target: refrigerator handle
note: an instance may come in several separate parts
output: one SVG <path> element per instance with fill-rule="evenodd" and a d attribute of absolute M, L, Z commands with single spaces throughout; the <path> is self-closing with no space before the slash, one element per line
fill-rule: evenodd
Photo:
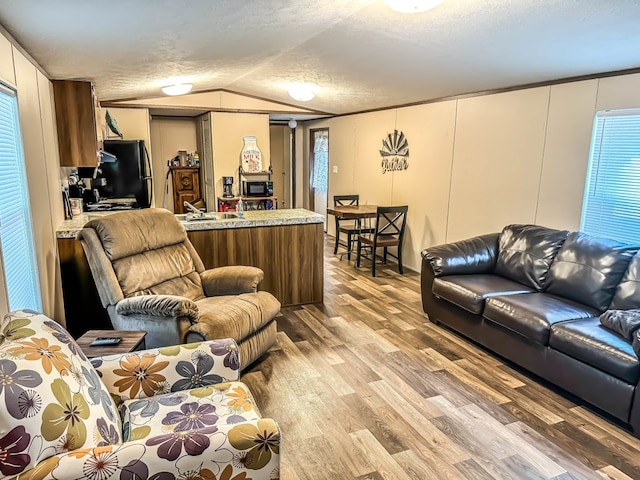
<path fill-rule="evenodd" d="M 150 157 L 147 149 L 146 144 L 143 143 L 144 151 L 145 156 L 149 175 L 142 178 L 149 182 L 148 189 L 148 203 L 149 207 L 151 207 L 153 196 L 152 168 L 151 167 Z"/>

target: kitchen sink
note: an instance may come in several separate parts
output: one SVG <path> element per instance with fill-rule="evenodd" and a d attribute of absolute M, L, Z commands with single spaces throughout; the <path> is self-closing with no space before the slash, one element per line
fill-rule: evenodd
<path fill-rule="evenodd" d="M 184 214 L 175 214 L 175 217 L 180 221 L 192 222 L 197 221 L 206 221 L 215 220 L 218 218 L 216 212 L 210 212 L 204 214 L 201 216 L 190 213 Z"/>

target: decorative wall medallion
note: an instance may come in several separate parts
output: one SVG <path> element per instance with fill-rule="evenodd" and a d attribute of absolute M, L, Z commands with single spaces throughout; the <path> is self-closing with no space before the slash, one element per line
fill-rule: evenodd
<path fill-rule="evenodd" d="M 400 171 L 408 169 L 408 165 L 409 149 L 408 142 L 403 132 L 396 129 L 394 129 L 393 133 L 389 133 L 386 138 L 382 140 L 383 149 L 379 150 L 382 158 L 381 165 L 383 174 L 389 171 Z"/>

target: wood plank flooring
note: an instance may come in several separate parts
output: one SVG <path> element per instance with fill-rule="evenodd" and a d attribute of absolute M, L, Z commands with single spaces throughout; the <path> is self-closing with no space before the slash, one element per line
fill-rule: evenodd
<path fill-rule="evenodd" d="M 393 266 L 377 269 L 377 278 L 372 278 L 366 261 L 360 269 L 332 254 L 333 239 L 328 237 L 325 247 L 325 303 L 283 308 L 276 345 L 242 377 L 254 394 L 263 415 L 276 418 L 283 432 L 282 480 L 327 479 L 416 479 L 640 479 L 640 440 L 553 388 L 443 328 L 429 323 L 422 312 L 418 274 L 406 271 L 401 277 Z"/>

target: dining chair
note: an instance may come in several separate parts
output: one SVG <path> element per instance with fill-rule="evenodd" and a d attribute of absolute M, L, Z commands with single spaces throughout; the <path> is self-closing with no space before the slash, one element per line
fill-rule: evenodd
<path fill-rule="evenodd" d="M 362 254 L 363 247 L 370 250 L 372 263 L 372 276 L 376 277 L 376 253 L 378 248 L 383 248 L 383 263 L 387 264 L 387 256 L 391 256 L 397 260 L 399 273 L 403 275 L 402 254 L 403 239 L 406 225 L 406 217 L 408 210 L 408 206 L 381 206 L 377 208 L 376 219 L 376 223 L 372 233 L 362 233 L 357 236 L 357 252 L 356 267 L 359 267 Z M 397 255 L 388 252 L 388 247 L 397 247 Z"/>
<path fill-rule="evenodd" d="M 374 229 L 368 228 L 362 228 L 362 224 L 361 219 L 341 219 L 336 216 L 335 219 L 335 237 L 334 254 L 337 253 L 339 246 L 344 246 L 347 250 L 347 258 L 351 260 L 351 255 L 353 243 L 357 235 L 361 233 L 372 233 Z M 334 195 L 334 206 L 359 206 L 359 194 L 352 194 L 350 195 Z M 340 241 L 340 234 L 341 232 L 347 235 L 346 243 Z"/>

